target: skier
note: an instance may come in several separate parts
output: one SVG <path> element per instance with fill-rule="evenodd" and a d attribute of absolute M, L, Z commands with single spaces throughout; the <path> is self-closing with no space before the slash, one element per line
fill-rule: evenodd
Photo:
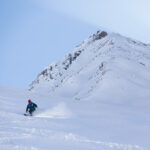
<path fill-rule="evenodd" d="M 33 103 L 29 98 L 28 103 L 28 104 L 26 108 L 26 112 L 29 112 L 32 117 L 32 113 L 36 110 L 37 106 L 37 104 Z"/>

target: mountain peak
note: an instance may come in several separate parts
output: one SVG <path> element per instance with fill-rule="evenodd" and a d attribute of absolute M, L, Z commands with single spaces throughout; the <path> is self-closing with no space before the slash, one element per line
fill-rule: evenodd
<path fill-rule="evenodd" d="M 47 67 L 40 73 L 35 81 L 31 84 L 29 89 L 37 91 L 41 90 L 45 91 L 49 93 L 60 93 L 63 95 L 68 94 L 76 99 L 80 99 L 85 98 L 92 95 L 96 92 L 103 92 L 107 98 L 106 92 L 112 94 L 112 96 L 119 91 L 124 96 L 134 90 L 135 85 L 139 90 L 141 86 L 148 86 L 147 83 L 149 82 L 144 82 L 144 80 L 149 81 L 148 76 L 144 74 L 150 75 L 150 60 L 149 62 L 150 54 L 150 47 L 147 45 L 141 42 L 127 38 L 118 34 L 110 33 L 100 30 L 85 40 L 79 45 L 73 49 L 73 51 L 69 53 L 61 60 L 57 63 L 54 63 Z M 145 72 L 147 73 L 143 74 L 141 73 L 139 76 L 138 70 L 141 70 L 141 72 Z M 110 91 L 115 88 L 114 92 Z"/>
<path fill-rule="evenodd" d="M 109 34 L 105 31 L 98 30 L 96 34 L 93 34 L 93 38 L 94 42 L 95 40 L 99 40 L 107 36 Z"/>

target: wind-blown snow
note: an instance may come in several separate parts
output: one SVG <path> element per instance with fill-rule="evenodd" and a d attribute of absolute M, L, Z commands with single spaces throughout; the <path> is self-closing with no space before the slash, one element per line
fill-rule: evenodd
<path fill-rule="evenodd" d="M 149 141 L 150 137 L 150 91 L 150 46 L 142 43 L 122 36 L 117 34 L 98 31 L 95 35 L 91 36 L 81 44 L 74 49 L 70 54 L 66 55 L 64 59 L 47 67 L 40 73 L 35 81 L 30 86 L 30 91 L 16 89 L 5 87 L 0 87 L 0 150 L 48 150 L 52 149 L 71 150 L 150 150 L 150 145 Z M 26 108 L 27 102 L 29 98 L 39 106 L 33 117 L 25 117 L 23 114 Z"/>
<path fill-rule="evenodd" d="M 66 106 L 65 103 L 61 103 L 63 102 L 60 103 L 54 107 L 52 108 L 41 111 L 37 111 L 39 112 L 35 114 L 36 117 L 40 117 L 51 118 L 57 118 L 62 119 L 60 118 L 65 119 L 66 119 L 71 117 L 71 113 Z"/>

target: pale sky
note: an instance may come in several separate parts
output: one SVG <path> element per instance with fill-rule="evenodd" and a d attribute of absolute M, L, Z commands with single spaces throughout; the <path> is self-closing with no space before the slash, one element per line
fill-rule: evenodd
<path fill-rule="evenodd" d="M 74 47 L 82 42 L 86 38 L 100 29 L 107 29 L 105 30 L 116 32 L 121 34 L 150 44 L 150 21 L 149 17 L 150 11 L 150 0 L 0 0 L 0 71 L 0 86 L 9 86 L 19 88 L 27 88 L 28 86 L 44 68 L 53 62 L 59 61 L 67 53 L 71 51 Z"/>
<path fill-rule="evenodd" d="M 46 9 L 53 10 L 62 14 L 73 17 L 80 20 L 92 25 L 104 28 L 105 29 L 110 30 L 114 32 L 118 32 L 124 35 L 129 36 L 142 41 L 145 42 L 150 42 L 150 35 L 146 34 L 150 32 L 150 21 L 149 17 L 150 13 L 150 0 L 42 0 L 44 1 L 38 0 L 37 3 L 42 6 Z"/>

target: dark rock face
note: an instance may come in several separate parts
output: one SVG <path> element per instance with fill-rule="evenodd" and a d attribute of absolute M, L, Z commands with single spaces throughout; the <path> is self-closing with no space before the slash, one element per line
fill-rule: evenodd
<path fill-rule="evenodd" d="M 53 79 L 52 75 L 49 73 L 53 70 L 53 66 L 50 66 L 49 68 L 42 71 L 39 75 L 39 76 L 42 75 L 48 77 L 48 75 L 50 79 Z"/>
<path fill-rule="evenodd" d="M 97 31 L 97 33 L 93 35 L 93 40 L 96 41 L 94 40 L 99 40 L 103 38 L 108 35 L 107 32 L 103 31 Z"/>
<path fill-rule="evenodd" d="M 79 55 L 80 55 L 83 50 L 78 50 L 80 51 L 76 51 L 76 52 L 72 54 L 68 54 L 68 55 L 67 59 L 63 62 L 64 68 L 66 71 L 72 63 L 72 62 L 76 60 Z"/>
<path fill-rule="evenodd" d="M 46 68 L 45 70 L 40 73 L 40 75 L 48 76 L 48 72 Z"/>

